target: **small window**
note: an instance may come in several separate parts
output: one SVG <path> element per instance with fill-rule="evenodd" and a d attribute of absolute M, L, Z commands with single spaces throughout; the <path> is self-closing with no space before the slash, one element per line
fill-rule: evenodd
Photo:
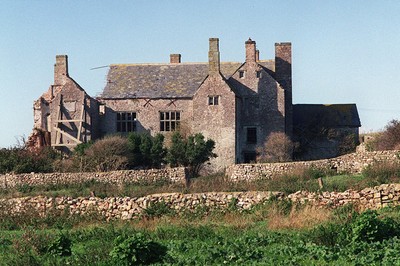
<path fill-rule="evenodd" d="M 258 78 L 262 78 L 262 72 L 261 71 L 257 71 L 256 74 L 257 79 Z"/>
<path fill-rule="evenodd" d="M 245 72 L 243 71 L 239 71 L 239 78 L 244 78 L 245 74 Z"/>
<path fill-rule="evenodd" d="M 180 112 L 178 111 L 170 111 L 166 112 L 160 112 L 160 131 L 174 131 L 179 129 L 180 123 Z"/>
<path fill-rule="evenodd" d="M 255 127 L 251 127 L 247 128 L 247 143 L 250 144 L 256 144 L 257 142 L 257 128 Z"/>
<path fill-rule="evenodd" d="M 209 96 L 208 99 L 208 105 L 219 105 L 219 96 Z"/>
<path fill-rule="evenodd" d="M 117 132 L 132 132 L 136 131 L 136 112 L 118 112 L 117 115 Z"/>

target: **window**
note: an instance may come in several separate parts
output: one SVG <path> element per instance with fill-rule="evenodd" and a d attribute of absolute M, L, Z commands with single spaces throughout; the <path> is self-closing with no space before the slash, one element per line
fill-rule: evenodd
<path fill-rule="evenodd" d="M 179 129 L 180 123 L 180 112 L 178 111 L 169 111 L 167 112 L 160 112 L 160 131 L 174 131 L 178 129 Z"/>
<path fill-rule="evenodd" d="M 247 143 L 250 144 L 256 144 L 257 142 L 257 128 L 255 127 L 248 127 L 247 130 Z"/>
<path fill-rule="evenodd" d="M 261 71 L 257 71 L 256 74 L 257 79 L 258 78 L 262 78 L 262 72 Z"/>
<path fill-rule="evenodd" d="M 256 162 L 257 154 L 256 152 L 252 151 L 248 151 L 244 152 L 244 163 L 252 163 Z"/>
<path fill-rule="evenodd" d="M 117 132 L 131 132 L 136 131 L 136 112 L 118 112 L 117 115 Z"/>
<path fill-rule="evenodd" d="M 244 78 L 245 74 L 245 72 L 243 71 L 239 71 L 239 78 Z"/>
<path fill-rule="evenodd" d="M 208 96 L 208 105 L 219 105 L 219 96 Z"/>

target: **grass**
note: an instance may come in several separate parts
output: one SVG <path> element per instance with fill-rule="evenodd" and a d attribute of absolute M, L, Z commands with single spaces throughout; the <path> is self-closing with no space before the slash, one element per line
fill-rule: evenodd
<path fill-rule="evenodd" d="M 53 226 L 43 229 L 29 226 L 16 230 L 0 230 L 0 265 L 117 265 L 109 255 L 115 246 L 115 239 L 119 237 L 128 238 L 139 233 L 167 250 L 156 265 L 268 265 L 366 265 L 392 265 L 400 260 L 398 252 L 391 253 L 390 250 L 400 248 L 400 240 L 394 235 L 385 240 L 366 244 L 362 242 L 350 243 L 344 238 L 340 238 L 339 234 L 352 234 L 351 227 L 358 216 L 354 214 L 354 210 L 349 206 L 335 210 L 316 209 L 305 206 L 296 206 L 286 202 L 269 201 L 246 212 L 238 212 L 234 210 L 226 212 L 214 212 L 187 218 L 165 215 L 157 218 L 137 220 L 128 222 L 120 221 L 109 222 L 89 221 L 77 224 L 68 229 L 61 229 Z M 51 253 L 49 247 L 56 243 L 60 249 L 65 248 L 65 243 L 56 241 L 60 235 L 64 235 L 71 243 L 72 254 L 63 256 Z M 378 212 L 380 219 L 391 216 L 396 222 L 400 220 L 399 208 L 386 208 Z"/>
<path fill-rule="evenodd" d="M 393 163 L 380 163 L 365 169 L 362 174 L 349 175 L 347 174 L 338 175 L 328 169 L 308 168 L 301 168 L 270 179 L 261 179 L 245 182 L 232 182 L 222 174 L 218 174 L 196 178 L 192 179 L 188 185 L 177 183 L 171 183 L 166 181 L 152 182 L 143 182 L 129 183 L 120 185 L 116 184 L 107 184 L 95 181 L 63 185 L 22 186 L 5 190 L 0 190 L 0 197 L 5 198 L 32 196 L 39 196 L 37 195 L 52 197 L 64 196 L 77 197 L 81 196 L 86 197 L 93 195 L 103 198 L 105 197 L 120 196 L 139 197 L 151 194 L 176 192 L 181 193 L 196 193 L 216 191 L 222 192 L 241 191 L 279 191 L 288 194 L 301 190 L 306 190 L 314 192 L 323 191 L 344 191 L 348 189 L 360 190 L 366 187 L 376 186 L 385 183 L 391 183 L 400 182 L 400 165 Z M 317 178 L 322 178 L 324 186 L 320 188 Z"/>

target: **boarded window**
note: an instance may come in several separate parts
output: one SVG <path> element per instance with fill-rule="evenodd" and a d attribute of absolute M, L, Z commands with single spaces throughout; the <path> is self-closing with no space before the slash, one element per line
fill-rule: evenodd
<path fill-rule="evenodd" d="M 247 130 L 247 143 L 250 144 L 256 144 L 257 142 L 257 128 L 255 127 L 248 127 Z"/>
<path fill-rule="evenodd" d="M 117 132 L 132 132 L 136 131 L 136 112 L 118 112 L 117 115 Z"/>
<path fill-rule="evenodd" d="M 180 123 L 180 112 L 178 111 L 169 111 L 165 112 L 160 112 L 160 131 L 174 131 L 179 129 Z"/>

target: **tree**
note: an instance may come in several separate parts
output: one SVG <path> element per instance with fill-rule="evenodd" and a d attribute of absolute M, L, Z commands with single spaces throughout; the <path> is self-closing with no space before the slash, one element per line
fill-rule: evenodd
<path fill-rule="evenodd" d="M 292 155 L 294 148 L 294 144 L 286 134 L 282 132 L 272 132 L 267 138 L 263 145 L 257 149 L 258 154 L 257 161 L 260 162 L 284 162 L 292 160 Z"/>
<path fill-rule="evenodd" d="M 209 139 L 206 141 L 201 133 L 198 133 L 194 135 L 189 135 L 185 140 L 179 132 L 175 132 L 172 136 L 171 145 L 170 149 L 168 151 L 167 160 L 173 167 L 177 166 L 181 166 L 188 167 L 189 171 L 189 176 L 194 177 L 198 176 L 201 169 L 205 162 L 218 156 L 213 152 L 215 147 L 215 143 L 213 140 Z"/>
<path fill-rule="evenodd" d="M 130 133 L 128 136 L 128 146 L 130 154 L 130 167 L 132 168 L 140 166 L 156 168 L 159 168 L 164 161 L 166 154 L 166 150 L 164 147 L 164 137 L 162 134 L 158 134 L 154 137 L 148 134 Z"/>

